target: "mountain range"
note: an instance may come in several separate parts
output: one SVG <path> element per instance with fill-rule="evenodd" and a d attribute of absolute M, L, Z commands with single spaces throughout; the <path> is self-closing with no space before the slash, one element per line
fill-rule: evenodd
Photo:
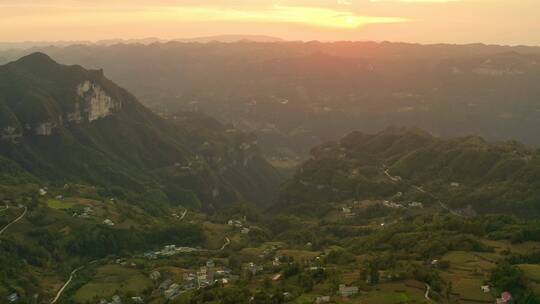
<path fill-rule="evenodd" d="M 63 47 L 73 45 L 99 45 L 108 46 L 118 44 L 141 44 L 164 43 L 172 41 L 198 43 L 218 42 L 229 43 L 242 41 L 261 42 L 274 42 L 285 41 L 280 38 L 270 36 L 258 35 L 215 35 L 213 36 L 205 36 L 188 38 L 168 39 L 162 39 L 154 37 L 150 37 L 137 39 L 107 39 L 95 41 L 88 41 L 84 40 L 76 41 L 35 41 L 13 42 L 0 42 L 0 50 L 26 49 L 52 46 Z"/>
<path fill-rule="evenodd" d="M 238 201 L 267 202 L 279 180 L 277 173 L 259 154 L 255 137 L 226 127 L 211 119 L 198 114 L 180 113 L 169 119 L 161 118 L 139 103 L 135 97 L 106 78 L 102 70 L 86 70 L 79 66 L 62 66 L 43 53 L 35 53 L 0 67 L 0 154 L 33 175 L 43 180 L 61 184 L 71 181 L 82 182 L 105 187 L 121 187 L 137 193 L 157 192 L 157 199 L 206 208 Z"/>
<path fill-rule="evenodd" d="M 304 159 L 311 147 L 342 136 L 352 130 L 376 132 L 390 125 L 422 128 L 438 136 L 447 137 L 479 135 L 491 141 L 515 139 L 531 145 L 540 145 L 536 131 L 540 127 L 539 108 L 535 98 L 539 93 L 537 83 L 540 78 L 540 48 L 521 46 L 514 47 L 476 44 L 464 45 L 427 45 L 383 42 L 276 42 L 261 43 L 244 41 L 229 43 L 162 42 L 149 44 L 78 45 L 0 52 L 0 61 L 11 61 L 38 49 L 64 64 L 78 64 L 91 69 L 104 68 L 113 79 L 138 97 L 142 103 L 161 114 L 168 115 L 179 110 L 203 112 L 245 131 L 257 133 L 262 151 L 271 158 L 290 160 Z"/>

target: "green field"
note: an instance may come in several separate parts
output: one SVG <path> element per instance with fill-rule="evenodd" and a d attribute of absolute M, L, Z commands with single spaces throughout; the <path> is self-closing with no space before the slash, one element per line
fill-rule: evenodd
<path fill-rule="evenodd" d="M 496 252 L 500 252 L 504 250 L 508 250 L 514 253 L 522 254 L 526 254 L 531 252 L 540 250 L 540 242 L 532 242 L 532 241 L 515 244 L 508 241 L 504 241 L 482 240 L 483 243 L 494 248 Z"/>
<path fill-rule="evenodd" d="M 491 262 L 496 258 L 491 255 L 484 255 L 471 252 L 457 251 L 451 251 L 444 256 L 443 260 L 449 261 L 452 269 L 458 271 L 474 271 L 475 269 L 479 272 L 486 272 L 495 267 L 495 263 Z"/>
<path fill-rule="evenodd" d="M 353 303 L 380 304 L 414 303 L 428 303 L 424 296 L 425 289 L 419 289 L 408 286 L 403 282 L 397 282 L 395 283 L 387 283 L 379 285 L 376 290 L 369 292 L 360 296 L 358 301 L 354 301 Z"/>
<path fill-rule="evenodd" d="M 306 260 L 310 260 L 320 255 L 320 252 L 316 251 L 299 250 L 291 249 L 284 249 L 278 251 L 278 255 L 288 256 L 293 258 L 297 261 Z"/>
<path fill-rule="evenodd" d="M 300 304 L 308 303 L 312 303 L 315 301 L 316 297 L 317 296 L 311 295 L 301 295 L 293 301 L 295 302 L 293 303 Z"/>
<path fill-rule="evenodd" d="M 495 264 L 492 262 L 496 257 L 495 255 L 470 252 L 457 251 L 453 251 L 446 254 L 442 259 L 450 262 L 450 269 L 442 274 L 444 279 L 453 283 L 453 292 L 458 293 L 462 301 L 468 300 L 477 301 L 489 301 L 493 300 L 491 294 L 482 292 L 481 287 L 488 278 L 489 271 L 494 268 Z"/>
<path fill-rule="evenodd" d="M 460 293 L 461 299 L 483 301 L 487 301 L 494 300 L 490 293 L 485 293 L 481 290 L 481 286 L 485 284 L 483 279 L 467 278 L 461 278 L 454 282 L 453 286 L 454 292 Z"/>
<path fill-rule="evenodd" d="M 206 247 L 216 249 L 220 248 L 225 242 L 225 237 L 230 237 L 233 239 L 231 236 L 237 233 L 228 225 L 212 223 L 207 221 L 203 223 L 204 231 L 205 229 L 206 241 Z"/>
<path fill-rule="evenodd" d="M 540 265 L 532 264 L 520 264 L 522 265 L 518 265 L 523 271 L 525 275 L 525 277 L 535 282 L 536 283 L 540 283 Z"/>
<path fill-rule="evenodd" d="M 71 202 L 54 199 L 49 199 L 47 202 L 47 206 L 52 209 L 63 210 L 65 210 L 73 208 L 74 204 L 75 203 L 71 203 Z"/>
<path fill-rule="evenodd" d="M 77 290 L 73 298 L 78 303 L 85 303 L 94 299 L 95 297 L 107 299 L 118 293 L 124 294 L 130 292 L 137 294 L 146 289 L 152 287 L 152 282 L 144 275 L 137 270 L 116 265 L 108 265 L 98 268 L 95 276 L 86 284 Z"/>

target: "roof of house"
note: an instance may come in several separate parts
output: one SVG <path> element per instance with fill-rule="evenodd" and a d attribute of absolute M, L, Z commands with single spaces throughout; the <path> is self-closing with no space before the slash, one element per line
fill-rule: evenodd
<path fill-rule="evenodd" d="M 501 298 L 506 301 L 508 301 L 512 300 L 512 296 L 510 292 L 505 291 L 505 293 L 504 291 L 501 295 Z"/>

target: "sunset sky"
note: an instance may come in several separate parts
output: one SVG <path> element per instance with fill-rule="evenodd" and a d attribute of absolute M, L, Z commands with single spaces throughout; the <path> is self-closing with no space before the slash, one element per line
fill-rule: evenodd
<path fill-rule="evenodd" d="M 540 0 L 53 0 L 0 0 L 0 41 L 91 40 L 118 38 L 130 39 L 134 38 L 155 37 L 166 39 L 228 34 L 250 34 L 275 36 L 286 39 L 303 40 L 385 40 L 430 43 L 438 42 L 461 43 L 480 42 L 487 43 L 540 45 Z"/>

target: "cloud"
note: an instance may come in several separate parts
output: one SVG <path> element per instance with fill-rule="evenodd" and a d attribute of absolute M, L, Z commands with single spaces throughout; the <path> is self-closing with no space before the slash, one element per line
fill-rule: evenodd
<path fill-rule="evenodd" d="M 187 37 L 223 34 L 261 34 L 278 36 L 288 39 L 355 40 L 392 40 L 422 42 L 446 42 L 467 43 L 472 42 L 526 44 L 540 44 L 540 39 L 536 34 L 540 29 L 538 14 L 540 7 L 540 0 L 0 0 L 0 40 L 86 39 L 125 38 L 134 38 L 146 36 L 169 37 Z"/>
<path fill-rule="evenodd" d="M 143 22 L 210 22 L 215 21 L 238 22 L 279 23 L 303 24 L 311 26 L 350 29 L 358 28 L 370 24 L 407 22 L 406 18 L 379 16 L 368 16 L 345 10 L 318 7 L 290 6 L 276 4 L 271 6 L 255 7 L 227 7 L 204 5 L 174 5 L 173 1 L 162 1 L 157 5 L 149 5 L 143 1 L 136 2 L 127 9 L 125 5 L 121 5 L 117 2 L 108 6 L 100 1 L 78 1 L 76 6 L 71 2 L 53 1 L 49 2 L 35 1 L 29 1 L 11 5 L 5 5 L 3 10 L 11 9 L 11 13 L 7 14 L 0 20 L 0 24 L 7 26 L 15 24 L 23 25 L 29 21 L 31 25 L 40 22 L 45 26 L 53 24 L 60 25 L 82 24 L 96 22 L 102 23 Z"/>

